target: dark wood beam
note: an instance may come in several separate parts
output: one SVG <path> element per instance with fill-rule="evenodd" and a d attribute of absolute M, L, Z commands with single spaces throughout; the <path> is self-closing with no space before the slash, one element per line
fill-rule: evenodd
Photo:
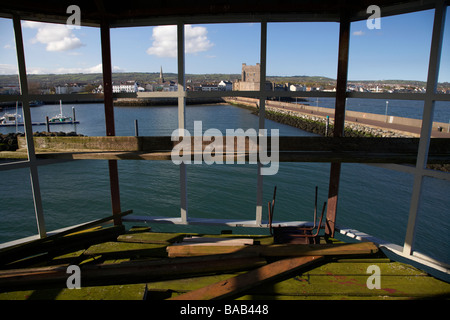
<path fill-rule="evenodd" d="M 101 33 L 102 64 L 103 74 L 103 82 L 105 114 L 106 130 L 106 136 L 115 136 L 114 111 L 113 99 L 112 80 L 111 46 L 110 43 L 110 28 L 107 20 L 103 19 L 101 23 L 100 33 Z M 114 225 L 121 225 L 121 219 L 118 215 L 121 211 L 120 198 L 119 181 L 117 164 L 117 160 L 108 160 L 110 183 L 112 213 L 117 216 L 114 220 Z"/>
<path fill-rule="evenodd" d="M 335 111 L 335 122 L 333 136 L 336 137 L 342 137 L 344 132 L 346 96 L 348 72 L 349 44 L 350 38 L 350 19 L 344 10 L 341 15 L 339 38 L 338 65 L 336 90 Z M 334 233 L 337 213 L 338 198 L 341 164 L 336 162 L 331 162 L 330 173 L 328 199 L 325 235 L 333 237 Z"/>

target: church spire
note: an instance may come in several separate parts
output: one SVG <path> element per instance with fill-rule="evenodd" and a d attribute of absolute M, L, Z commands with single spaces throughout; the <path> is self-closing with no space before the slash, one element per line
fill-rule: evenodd
<path fill-rule="evenodd" d="M 161 84 L 163 84 L 165 82 L 164 79 L 163 75 L 162 66 L 160 68 L 160 79 L 159 79 Z"/>

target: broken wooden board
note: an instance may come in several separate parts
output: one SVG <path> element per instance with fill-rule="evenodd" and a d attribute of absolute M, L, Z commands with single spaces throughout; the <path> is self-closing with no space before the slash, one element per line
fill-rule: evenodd
<path fill-rule="evenodd" d="M 306 257 L 295 257 L 277 261 L 248 272 L 207 286 L 181 295 L 174 298 L 171 300 L 201 300 L 222 299 L 234 296 L 256 286 L 283 276 L 288 273 L 321 261 L 323 260 L 323 256 L 308 256 Z"/>
<path fill-rule="evenodd" d="M 296 256 L 327 255 L 337 255 L 372 254 L 378 252 L 378 249 L 376 245 L 370 242 L 360 242 L 362 243 L 344 244 L 320 244 L 314 245 L 292 244 L 266 245 L 240 246 L 219 246 L 215 245 L 207 246 L 191 246 L 187 245 L 181 246 L 167 246 L 168 257 L 181 257 L 196 256 L 220 254 L 237 253 L 249 255 L 271 257 Z"/>

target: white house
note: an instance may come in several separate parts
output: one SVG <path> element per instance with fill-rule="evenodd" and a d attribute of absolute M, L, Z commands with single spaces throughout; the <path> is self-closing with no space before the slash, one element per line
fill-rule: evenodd
<path fill-rule="evenodd" d="M 114 85 L 113 83 L 113 93 L 134 93 L 138 92 L 138 86 L 137 82 L 133 81 L 127 81 L 126 83 L 122 83 L 118 85 Z"/>
<path fill-rule="evenodd" d="M 78 84 L 74 83 L 72 84 L 68 84 L 55 86 L 55 93 L 58 94 L 65 94 L 76 93 L 80 92 L 84 89 L 86 85 L 84 84 Z"/>
<path fill-rule="evenodd" d="M 290 91 L 306 91 L 306 87 L 301 85 L 297 85 L 291 84 L 289 88 Z"/>
<path fill-rule="evenodd" d="M 233 85 L 231 81 L 226 81 L 222 80 L 218 85 L 219 90 L 224 91 L 232 91 L 232 89 Z"/>

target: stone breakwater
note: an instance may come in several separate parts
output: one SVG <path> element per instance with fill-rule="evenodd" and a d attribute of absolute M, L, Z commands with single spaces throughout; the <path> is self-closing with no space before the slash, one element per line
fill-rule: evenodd
<path fill-rule="evenodd" d="M 266 101 L 266 109 L 265 116 L 267 119 L 292 126 L 308 132 L 314 133 L 325 136 L 331 136 L 334 128 L 334 120 L 331 118 L 328 119 L 324 116 L 322 116 L 285 109 L 279 104 L 281 106 L 277 106 L 277 101 Z M 346 121 L 344 131 L 344 136 L 351 137 L 412 137 L 413 135 L 407 133 L 390 130 Z M 225 100 L 230 104 L 251 109 L 256 114 L 260 113 L 256 101 L 256 99 L 246 98 L 226 98 Z M 328 123 L 328 131 L 327 128 L 327 121 Z"/>
<path fill-rule="evenodd" d="M 331 136 L 334 128 L 334 121 L 330 117 L 329 121 L 328 130 L 326 129 L 327 125 L 327 119 L 324 117 L 317 116 L 301 113 L 295 111 L 279 109 L 279 108 L 268 107 L 266 110 L 266 118 L 277 122 L 293 126 L 308 132 L 319 134 L 325 136 Z M 412 135 L 405 134 L 384 129 L 354 123 L 346 122 L 344 130 L 344 136 L 351 137 L 411 137 Z"/>

